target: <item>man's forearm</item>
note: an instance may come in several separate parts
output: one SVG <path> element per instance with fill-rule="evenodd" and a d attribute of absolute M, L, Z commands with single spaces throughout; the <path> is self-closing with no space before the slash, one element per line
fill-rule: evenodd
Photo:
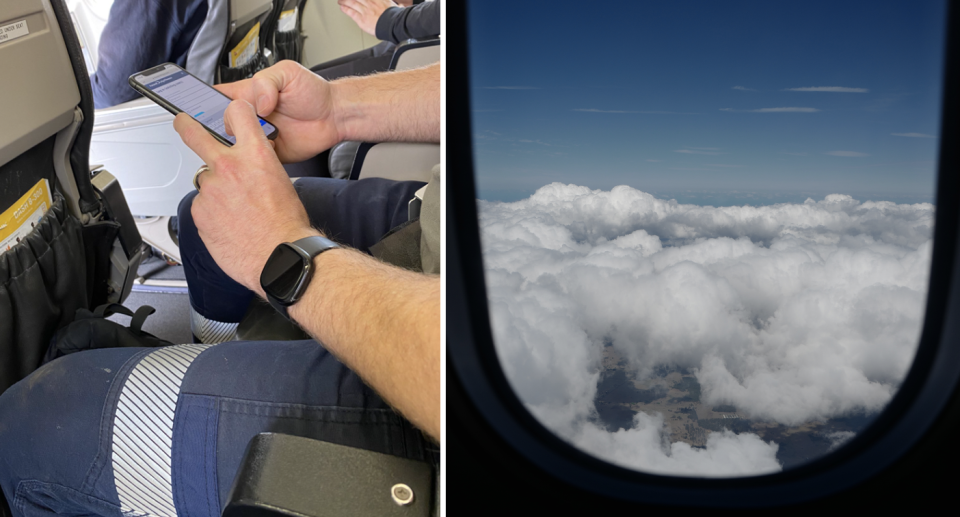
<path fill-rule="evenodd" d="M 395 141 L 418 142 L 440 142 L 441 110 L 440 63 L 423 68 L 396 72 L 387 72 L 369 76 L 345 78 L 333 82 L 331 95 L 335 108 L 334 116 L 342 141 L 367 141 L 376 142 Z"/>
<path fill-rule="evenodd" d="M 440 437 L 440 278 L 408 271 L 388 265 L 354 250 L 336 249 L 321 254 L 314 259 L 315 275 L 302 299 L 290 308 L 290 316 L 350 368 L 356 372 L 392 406 L 418 427 L 438 441 Z"/>

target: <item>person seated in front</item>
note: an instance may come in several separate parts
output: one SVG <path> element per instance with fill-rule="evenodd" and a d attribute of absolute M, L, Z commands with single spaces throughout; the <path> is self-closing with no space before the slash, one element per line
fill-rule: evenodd
<path fill-rule="evenodd" d="M 192 46 L 208 14 L 208 0 L 116 0 L 113 4 L 99 43 L 97 71 L 90 77 L 96 110 L 106 108 L 139 98 L 140 94 L 133 90 L 128 83 L 129 75 L 166 62 L 173 62 L 209 83 L 213 82 L 218 55 L 209 58 Z"/>
<path fill-rule="evenodd" d="M 398 44 L 409 39 L 422 39 L 440 35 L 440 0 L 414 2 L 407 0 L 395 2 L 391 0 L 338 0 L 341 11 L 351 17 L 363 31 L 382 40 L 375 46 L 313 66 L 311 70 L 329 80 L 350 76 L 358 76 L 388 70 L 394 51 Z"/>

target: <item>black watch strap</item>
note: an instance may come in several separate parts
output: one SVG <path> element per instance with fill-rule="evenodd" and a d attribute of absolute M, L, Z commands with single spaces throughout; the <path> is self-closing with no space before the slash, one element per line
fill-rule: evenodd
<path fill-rule="evenodd" d="M 341 247 L 338 244 L 322 236 L 310 236 L 298 240 L 292 243 L 292 245 L 299 248 L 312 258 L 329 249 Z"/>
<path fill-rule="evenodd" d="M 327 238 L 319 236 L 313 236 L 300 239 L 292 243 L 283 243 L 277 246 L 287 246 L 294 249 L 303 259 L 302 265 L 304 278 L 289 300 L 281 300 L 271 295 L 265 286 L 260 286 L 264 289 L 268 303 L 285 317 L 289 319 L 288 307 L 298 300 L 306 289 L 314 273 L 313 258 L 323 252 L 340 246 Z"/>
<path fill-rule="evenodd" d="M 272 296 L 266 293 L 267 300 L 274 309 L 281 314 L 288 320 L 292 321 L 289 315 L 287 306 L 280 304 L 278 300 Z"/>

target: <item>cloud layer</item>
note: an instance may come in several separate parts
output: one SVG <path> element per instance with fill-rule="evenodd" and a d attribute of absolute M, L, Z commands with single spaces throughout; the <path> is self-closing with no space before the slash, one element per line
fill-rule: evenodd
<path fill-rule="evenodd" d="M 828 155 L 842 157 L 865 157 L 869 156 L 869 154 L 853 151 L 832 151 L 825 153 Z"/>
<path fill-rule="evenodd" d="M 787 112 L 798 113 L 808 113 L 819 112 L 819 109 L 810 107 L 777 107 L 773 108 L 765 108 L 746 110 L 738 110 L 730 108 L 721 108 L 720 111 L 739 112 L 764 113 L 783 113 Z"/>
<path fill-rule="evenodd" d="M 791 425 L 883 408 L 910 366 L 920 329 L 930 256 L 934 208 L 931 204 L 899 205 L 888 202 L 859 202 L 846 195 L 831 195 L 820 201 L 759 207 L 705 207 L 662 200 L 623 185 L 608 192 L 555 183 L 539 189 L 531 198 L 512 203 L 479 202 L 488 292 L 497 351 L 506 374 L 519 397 L 542 423 L 575 445 L 611 462 L 647 471 L 708 476 L 726 476 L 778 471 L 777 445 L 753 434 L 711 433 L 703 450 L 667 440 L 661 415 L 637 413 L 631 428 L 610 432 L 596 424 L 596 396 L 603 342 L 608 341 L 644 377 L 660 364 L 692 369 L 701 386 L 704 404 L 733 404 L 745 417 Z M 835 436 L 838 445 L 850 436 Z"/>
<path fill-rule="evenodd" d="M 786 91 L 820 92 L 850 93 L 866 93 L 870 91 L 865 88 L 856 88 L 833 86 L 827 87 L 811 87 L 789 88 L 783 90 Z"/>
<path fill-rule="evenodd" d="M 891 133 L 892 136 L 896 136 L 916 138 L 936 138 L 936 136 L 934 135 L 925 134 L 912 132 L 913 133 Z"/>

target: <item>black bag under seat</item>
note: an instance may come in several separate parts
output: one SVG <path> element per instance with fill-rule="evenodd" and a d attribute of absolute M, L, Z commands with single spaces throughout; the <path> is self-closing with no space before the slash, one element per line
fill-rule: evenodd
<path fill-rule="evenodd" d="M 44 364 L 57 358 L 77 352 L 101 348 L 134 347 L 152 347 L 173 346 L 171 342 L 164 340 L 142 330 L 143 324 L 148 316 L 154 313 L 155 309 L 149 306 L 142 306 L 134 312 L 120 304 L 112 303 L 99 306 L 93 312 L 82 308 L 77 310 L 75 320 L 58 331 L 51 341 L 43 362 Z M 115 322 L 105 319 L 114 314 L 123 314 L 131 317 L 130 327 L 125 327 Z"/>

